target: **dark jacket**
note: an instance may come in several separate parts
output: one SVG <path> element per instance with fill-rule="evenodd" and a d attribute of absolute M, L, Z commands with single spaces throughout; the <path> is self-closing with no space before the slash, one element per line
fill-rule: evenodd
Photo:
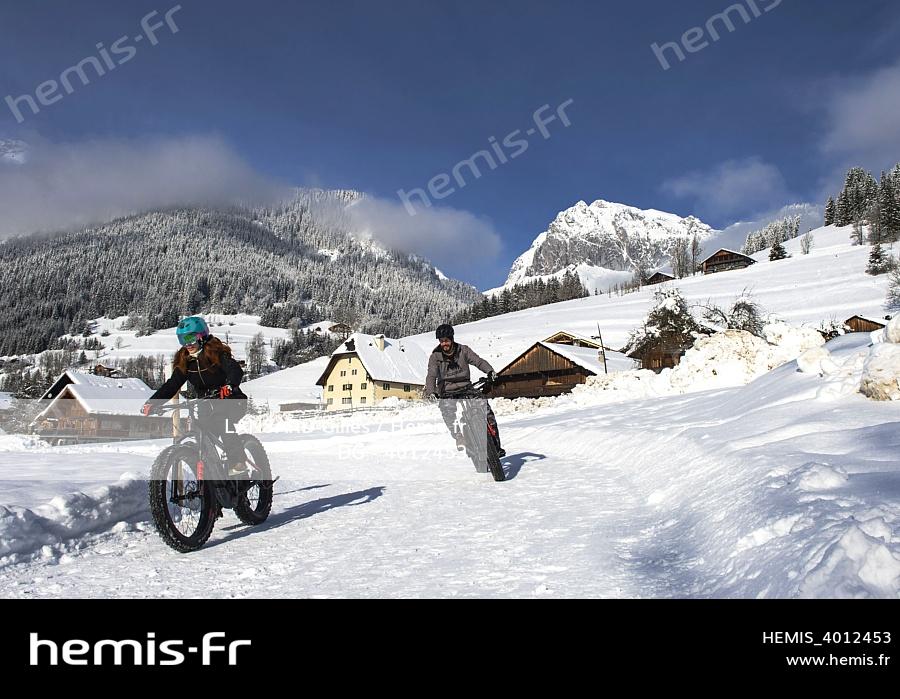
<path fill-rule="evenodd" d="M 187 374 L 177 366 L 177 359 L 171 378 L 167 381 L 151 396 L 150 400 L 163 399 L 169 400 L 176 395 L 185 382 L 189 381 L 196 390 L 199 396 L 204 396 L 228 384 L 234 389 L 233 398 L 247 398 L 237 387 L 241 382 L 243 375 L 243 371 L 240 365 L 232 357 L 230 353 L 224 351 L 217 355 L 215 362 L 205 347 L 203 352 L 195 360 L 188 355 L 186 363 Z"/>
<path fill-rule="evenodd" d="M 450 355 L 445 355 L 439 345 L 434 349 L 429 358 L 425 389 L 425 396 L 436 394 L 441 396 L 463 390 L 471 385 L 471 380 L 469 366 L 473 365 L 486 374 L 493 371 L 492 366 L 467 346 L 454 343 Z"/>

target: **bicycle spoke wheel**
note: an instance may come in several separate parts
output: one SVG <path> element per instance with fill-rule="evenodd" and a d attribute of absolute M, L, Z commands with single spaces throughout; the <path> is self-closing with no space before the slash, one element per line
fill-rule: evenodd
<path fill-rule="evenodd" d="M 240 498 L 234 508 L 235 515 L 244 523 L 250 525 L 256 525 L 266 521 L 271 510 L 273 492 L 271 470 L 266 453 L 262 445 L 256 438 L 249 435 L 244 435 L 244 458 L 249 470 L 250 487 Z"/>
<path fill-rule="evenodd" d="M 200 480 L 197 466 L 199 458 L 195 448 L 179 445 L 175 445 L 163 451 L 154 464 L 149 485 L 151 511 L 158 533 L 168 545 L 181 552 L 193 551 L 201 547 L 208 539 L 212 531 L 215 519 L 213 515 L 214 505 L 212 492 L 207 482 Z"/>

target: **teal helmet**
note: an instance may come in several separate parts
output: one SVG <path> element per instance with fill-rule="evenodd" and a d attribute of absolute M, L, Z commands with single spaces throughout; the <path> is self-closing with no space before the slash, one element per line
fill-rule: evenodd
<path fill-rule="evenodd" d="M 210 335 L 208 326 L 204 319 L 198 316 L 191 316 L 183 319 L 179 322 L 176 331 L 177 337 L 181 346 L 189 345 L 197 342 L 202 346 Z"/>

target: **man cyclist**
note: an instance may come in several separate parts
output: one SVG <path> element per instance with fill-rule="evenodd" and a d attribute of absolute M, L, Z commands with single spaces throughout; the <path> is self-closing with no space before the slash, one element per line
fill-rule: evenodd
<path fill-rule="evenodd" d="M 497 376 L 491 365 L 475 353 L 470 347 L 454 342 L 454 328 L 448 324 L 442 324 L 436 330 L 435 334 L 439 343 L 429 357 L 424 396 L 442 399 L 484 399 L 487 421 L 500 457 L 505 456 L 505 452 L 501 447 L 498 427 L 494 413 L 481 393 L 472 386 L 469 365 L 474 366 L 486 374 L 490 382 L 496 381 Z M 454 428 L 456 417 L 456 400 L 440 400 L 440 407 L 442 416 L 450 432 L 456 439 L 458 449 L 464 449 L 461 433 Z"/>

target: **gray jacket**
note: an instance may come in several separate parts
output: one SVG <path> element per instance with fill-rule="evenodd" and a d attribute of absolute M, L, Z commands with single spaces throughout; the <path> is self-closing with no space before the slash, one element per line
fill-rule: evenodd
<path fill-rule="evenodd" d="M 429 396 L 433 394 L 443 395 L 464 389 L 471 384 L 469 365 L 473 365 L 486 374 L 493 371 L 492 366 L 467 346 L 454 343 L 452 353 L 449 357 L 443 353 L 439 345 L 434 349 L 429 358 L 424 396 Z"/>

